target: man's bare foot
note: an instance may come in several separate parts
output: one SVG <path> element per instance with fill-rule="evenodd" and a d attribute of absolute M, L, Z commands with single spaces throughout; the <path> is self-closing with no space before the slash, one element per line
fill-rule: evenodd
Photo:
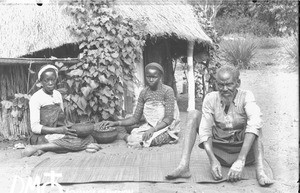
<path fill-rule="evenodd" d="M 25 146 L 27 147 L 22 151 L 21 155 L 23 156 L 21 157 L 29 157 L 36 153 L 38 150 L 36 147 L 28 145 L 29 146 Z"/>
<path fill-rule="evenodd" d="M 256 174 L 257 179 L 258 183 L 262 186 L 268 186 L 274 183 L 274 181 L 267 176 L 263 170 L 264 169 L 257 169 Z"/>
<path fill-rule="evenodd" d="M 183 166 L 178 166 L 174 171 L 164 177 L 169 180 L 170 180 L 178 178 L 190 178 L 191 176 L 190 170 L 189 167 Z"/>

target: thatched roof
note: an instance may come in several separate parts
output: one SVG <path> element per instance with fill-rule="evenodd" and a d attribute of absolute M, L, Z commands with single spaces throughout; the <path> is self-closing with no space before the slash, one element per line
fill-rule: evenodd
<path fill-rule="evenodd" d="M 75 22 L 73 18 L 65 13 L 66 5 L 50 4 L 43 4 L 43 6 L 38 6 L 35 4 L 10 4 L 6 3 L 0 3 L 0 52 L 0 58 L 11 58 L 18 57 L 47 48 L 54 48 L 71 43 L 76 43 L 80 41 L 77 37 L 72 36 L 66 27 Z M 153 0 L 151 4 L 142 0 L 135 0 L 128 4 L 126 0 L 118 0 L 115 8 L 122 16 L 134 19 L 144 19 L 147 23 L 146 29 L 149 35 L 154 36 L 171 36 L 176 35 L 179 39 L 193 40 L 199 42 L 211 42 L 211 39 L 205 34 L 194 15 L 192 6 L 181 2 L 180 0 L 168 0 L 167 2 L 160 0 Z"/>
<path fill-rule="evenodd" d="M 146 27 L 146 31 L 152 36 L 166 36 L 175 35 L 180 39 L 193 40 L 191 41 L 204 42 L 211 43 L 212 41 L 205 33 L 197 20 L 191 5 L 185 3 L 185 1 L 175 0 L 153 0 L 149 1 L 137 0 L 130 1 L 130 5 L 127 0 L 119 0 L 116 9 L 122 16 L 134 19 L 143 19 L 147 23 Z"/>
<path fill-rule="evenodd" d="M 17 57 L 41 50 L 47 48 L 55 48 L 64 44 L 73 43 L 78 41 L 75 37 L 71 36 L 69 30 L 65 27 L 70 25 L 74 20 L 64 12 L 66 6 L 52 5 L 54 4 L 48 5 L 38 6 L 35 4 L 6 4 L 2 3 L 0 6 L 0 46 L 0 57 L 5 58 L 5 57 L 10 58 Z"/>

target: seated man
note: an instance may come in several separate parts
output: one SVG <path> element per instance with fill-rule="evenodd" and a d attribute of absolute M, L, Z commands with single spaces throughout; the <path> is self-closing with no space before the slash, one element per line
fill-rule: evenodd
<path fill-rule="evenodd" d="M 239 76 L 239 71 L 232 66 L 225 65 L 217 70 L 216 77 L 217 90 L 206 95 L 203 102 L 202 111 L 202 119 L 200 112 L 196 110 L 189 113 L 188 118 L 185 138 L 181 160 L 179 165 L 173 172 L 166 176 L 167 179 L 183 178 L 187 178 L 191 176 L 189 166 L 191 152 L 196 139 L 197 132 L 199 133 L 200 139 L 199 147 L 205 149 L 209 159 L 211 167 L 211 174 L 215 180 L 219 180 L 223 178 L 221 171 L 221 165 L 231 167 L 227 176 L 227 181 L 236 181 L 240 180 L 244 166 L 248 164 L 256 163 L 256 175 L 259 184 L 263 186 L 272 184 L 274 182 L 265 175 L 263 162 L 264 158 L 263 151 L 263 147 L 261 139 L 261 129 L 262 125 L 260 108 L 257 105 L 253 94 L 249 91 L 238 89 L 241 83 Z"/>
<path fill-rule="evenodd" d="M 132 130 L 130 135 L 126 134 L 122 137 L 128 144 L 129 146 L 140 147 L 158 146 L 172 142 L 176 141 L 178 138 L 175 134 L 179 132 L 175 129 L 179 121 L 179 112 L 174 95 L 174 92 L 172 88 L 162 83 L 162 80 L 164 72 L 162 66 L 157 63 L 149 63 L 145 68 L 146 82 L 147 86 L 141 92 L 139 96 L 137 106 L 133 115 L 127 119 L 116 121 L 104 121 L 99 124 L 100 127 L 125 126 L 129 126 L 134 125 L 140 122 L 143 116 L 144 116 L 146 123 Z"/>

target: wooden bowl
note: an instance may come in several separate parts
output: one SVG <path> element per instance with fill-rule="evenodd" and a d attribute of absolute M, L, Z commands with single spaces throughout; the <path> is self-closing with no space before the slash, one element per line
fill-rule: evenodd
<path fill-rule="evenodd" d="M 117 129 L 114 127 L 112 127 L 106 130 L 95 130 L 92 132 L 92 136 L 96 139 L 97 143 L 103 144 L 110 143 L 111 143 L 116 140 L 118 133 Z"/>
<path fill-rule="evenodd" d="M 77 136 L 83 138 L 83 137 L 87 137 L 88 135 L 92 134 L 92 133 L 94 129 L 94 124 L 92 123 L 77 123 L 71 126 L 71 128 L 75 130 L 76 130 Z"/>

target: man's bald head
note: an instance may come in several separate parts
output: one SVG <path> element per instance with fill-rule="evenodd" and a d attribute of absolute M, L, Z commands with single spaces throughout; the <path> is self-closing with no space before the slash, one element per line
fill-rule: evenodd
<path fill-rule="evenodd" d="M 235 80 L 239 80 L 240 73 L 238 69 L 233 66 L 229 65 L 225 65 L 221 66 L 218 70 L 217 68 L 216 74 L 217 80 L 218 78 L 221 74 L 223 75 L 227 74 L 231 75 L 234 79 Z"/>
<path fill-rule="evenodd" d="M 216 78 L 216 83 L 217 89 L 221 95 L 224 100 L 228 104 L 233 100 L 238 90 L 237 89 L 240 85 L 241 82 L 239 78 L 240 73 L 239 72 L 235 67 L 227 65 L 223 65 L 225 66 L 221 66 L 217 71 Z"/>

